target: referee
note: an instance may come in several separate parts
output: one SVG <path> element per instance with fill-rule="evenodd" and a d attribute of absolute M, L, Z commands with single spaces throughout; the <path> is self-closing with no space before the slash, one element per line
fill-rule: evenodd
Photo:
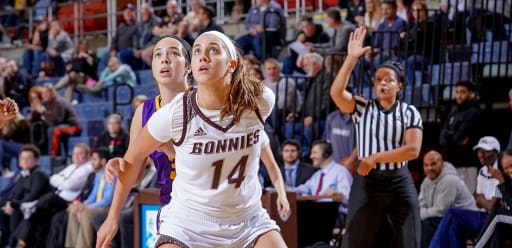
<path fill-rule="evenodd" d="M 350 36 L 347 57 L 331 88 L 331 96 L 340 110 L 345 113 L 350 113 L 355 124 L 356 130 L 358 154 L 360 161 L 353 183 L 349 199 L 346 235 L 343 240 L 343 247 L 419 247 L 421 231 L 418 208 L 417 192 L 407 167 L 407 161 L 415 159 L 419 156 L 422 139 L 422 119 L 416 108 L 398 100 L 398 95 L 405 82 L 405 70 L 398 62 L 386 62 L 380 65 L 377 69 L 374 76 L 374 86 L 376 93 L 376 99 L 370 99 L 360 96 L 355 96 L 345 90 L 350 75 L 359 57 L 370 51 L 370 47 L 362 47 L 366 32 L 365 28 L 358 28 Z"/>

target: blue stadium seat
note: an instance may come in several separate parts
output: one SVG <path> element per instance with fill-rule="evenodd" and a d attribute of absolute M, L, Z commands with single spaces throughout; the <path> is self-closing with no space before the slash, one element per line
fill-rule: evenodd
<path fill-rule="evenodd" d="M 42 86 L 46 83 L 56 84 L 59 81 L 60 77 L 49 77 L 49 78 L 42 80 L 35 80 L 35 83 L 33 84 L 37 85 Z"/>
<path fill-rule="evenodd" d="M 68 143 L 68 154 L 66 155 L 70 156 L 72 155 L 72 151 L 74 146 L 80 143 L 84 143 L 90 146 L 91 141 L 89 136 L 85 137 L 81 136 L 82 137 L 70 137 Z"/>
<path fill-rule="evenodd" d="M 20 171 L 20 169 L 18 165 L 18 161 L 16 157 L 12 157 L 14 158 L 11 158 L 10 162 L 9 169 L 10 170 L 14 172 L 16 172 Z"/>
<path fill-rule="evenodd" d="M 139 85 L 134 88 L 134 94 L 136 95 L 143 94 L 147 96 L 148 98 L 152 98 L 159 94 L 158 86 L 155 84 L 146 84 L 142 85 Z"/>
<path fill-rule="evenodd" d="M 93 102 L 91 103 L 83 103 L 75 105 L 74 108 L 77 115 L 82 119 L 87 120 L 91 120 L 104 119 L 111 111 L 111 106 L 112 104 L 108 102 Z"/>
<path fill-rule="evenodd" d="M 432 80 L 431 85 L 437 85 L 439 84 L 444 85 L 454 84 L 458 81 L 463 80 L 472 80 L 472 71 L 469 62 L 456 62 L 454 63 L 436 64 L 429 66 L 429 70 L 432 74 Z"/>
<path fill-rule="evenodd" d="M 82 120 L 81 123 L 82 130 L 81 133 L 81 137 L 95 137 L 101 135 L 105 130 L 105 126 L 104 119 L 98 119 L 96 120 Z"/>
<path fill-rule="evenodd" d="M 121 106 L 117 106 L 117 108 L 116 112 L 122 115 L 124 120 L 132 117 L 134 110 L 132 106 L 133 105 L 123 105 Z"/>
<path fill-rule="evenodd" d="M 50 176 L 52 173 L 52 157 L 48 155 L 41 155 L 38 160 L 39 164 L 39 168 L 48 175 Z"/>
<path fill-rule="evenodd" d="M 512 60 L 512 44 L 508 41 L 497 41 L 493 42 L 489 42 L 479 43 L 472 44 L 472 54 L 471 63 L 490 63 L 507 62 Z"/>
<path fill-rule="evenodd" d="M 136 72 L 137 74 L 139 84 L 154 84 L 155 82 L 153 77 L 152 72 L 149 68 L 148 70 L 140 70 Z"/>

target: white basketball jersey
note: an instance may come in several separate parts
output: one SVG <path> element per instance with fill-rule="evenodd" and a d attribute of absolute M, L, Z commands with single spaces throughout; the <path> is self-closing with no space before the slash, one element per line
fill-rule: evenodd
<path fill-rule="evenodd" d="M 183 117 L 184 123 L 181 138 L 174 141 L 176 154 L 175 159 L 177 166 L 176 170 L 177 176 L 174 182 L 170 209 L 185 209 L 190 212 L 223 223 L 231 223 L 243 220 L 250 216 L 261 206 L 261 187 L 258 180 L 258 170 L 260 158 L 261 145 L 264 141 L 264 130 L 262 114 L 267 117 L 273 105 L 272 101 L 267 103 L 270 107 L 264 107 L 264 113 L 247 111 L 243 114 L 239 123 L 234 124 L 232 117 L 226 117 L 220 124 L 220 110 L 206 110 L 199 107 L 196 100 L 196 89 L 183 95 L 179 95 L 185 107 Z"/>

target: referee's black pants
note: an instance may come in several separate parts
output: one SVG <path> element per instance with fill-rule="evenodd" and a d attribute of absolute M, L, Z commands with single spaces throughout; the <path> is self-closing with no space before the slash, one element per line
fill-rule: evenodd
<path fill-rule="evenodd" d="M 375 169 L 370 172 L 368 176 L 364 177 L 356 174 L 351 189 L 349 200 L 346 231 L 342 247 L 347 248 L 355 247 L 359 248 L 372 247 L 420 247 L 421 235 L 421 228 L 418 204 L 417 193 L 408 169 L 405 166 L 397 170 L 391 171 L 379 171 Z"/>

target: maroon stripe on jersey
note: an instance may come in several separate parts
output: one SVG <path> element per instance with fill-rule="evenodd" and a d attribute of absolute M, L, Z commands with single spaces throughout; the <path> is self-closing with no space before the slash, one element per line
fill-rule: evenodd
<path fill-rule="evenodd" d="M 235 125 L 235 122 L 233 118 L 233 120 L 230 124 L 225 127 L 222 127 L 211 120 L 203 114 L 198 105 L 196 99 L 197 90 L 196 90 L 192 92 L 192 105 L 196 114 L 208 124 L 213 127 L 225 133 Z"/>
<path fill-rule="evenodd" d="M 174 145 L 179 146 L 183 143 L 186 134 L 188 121 L 188 115 L 187 100 L 189 97 L 190 93 L 191 92 L 187 90 L 184 94 L 183 97 L 183 124 L 182 133 L 180 139 L 176 142 L 173 141 Z"/>
<path fill-rule="evenodd" d="M 262 124 L 263 125 L 265 125 L 265 121 L 263 119 L 260 110 L 259 112 L 259 108 L 256 108 L 255 112 L 258 118 Z"/>

